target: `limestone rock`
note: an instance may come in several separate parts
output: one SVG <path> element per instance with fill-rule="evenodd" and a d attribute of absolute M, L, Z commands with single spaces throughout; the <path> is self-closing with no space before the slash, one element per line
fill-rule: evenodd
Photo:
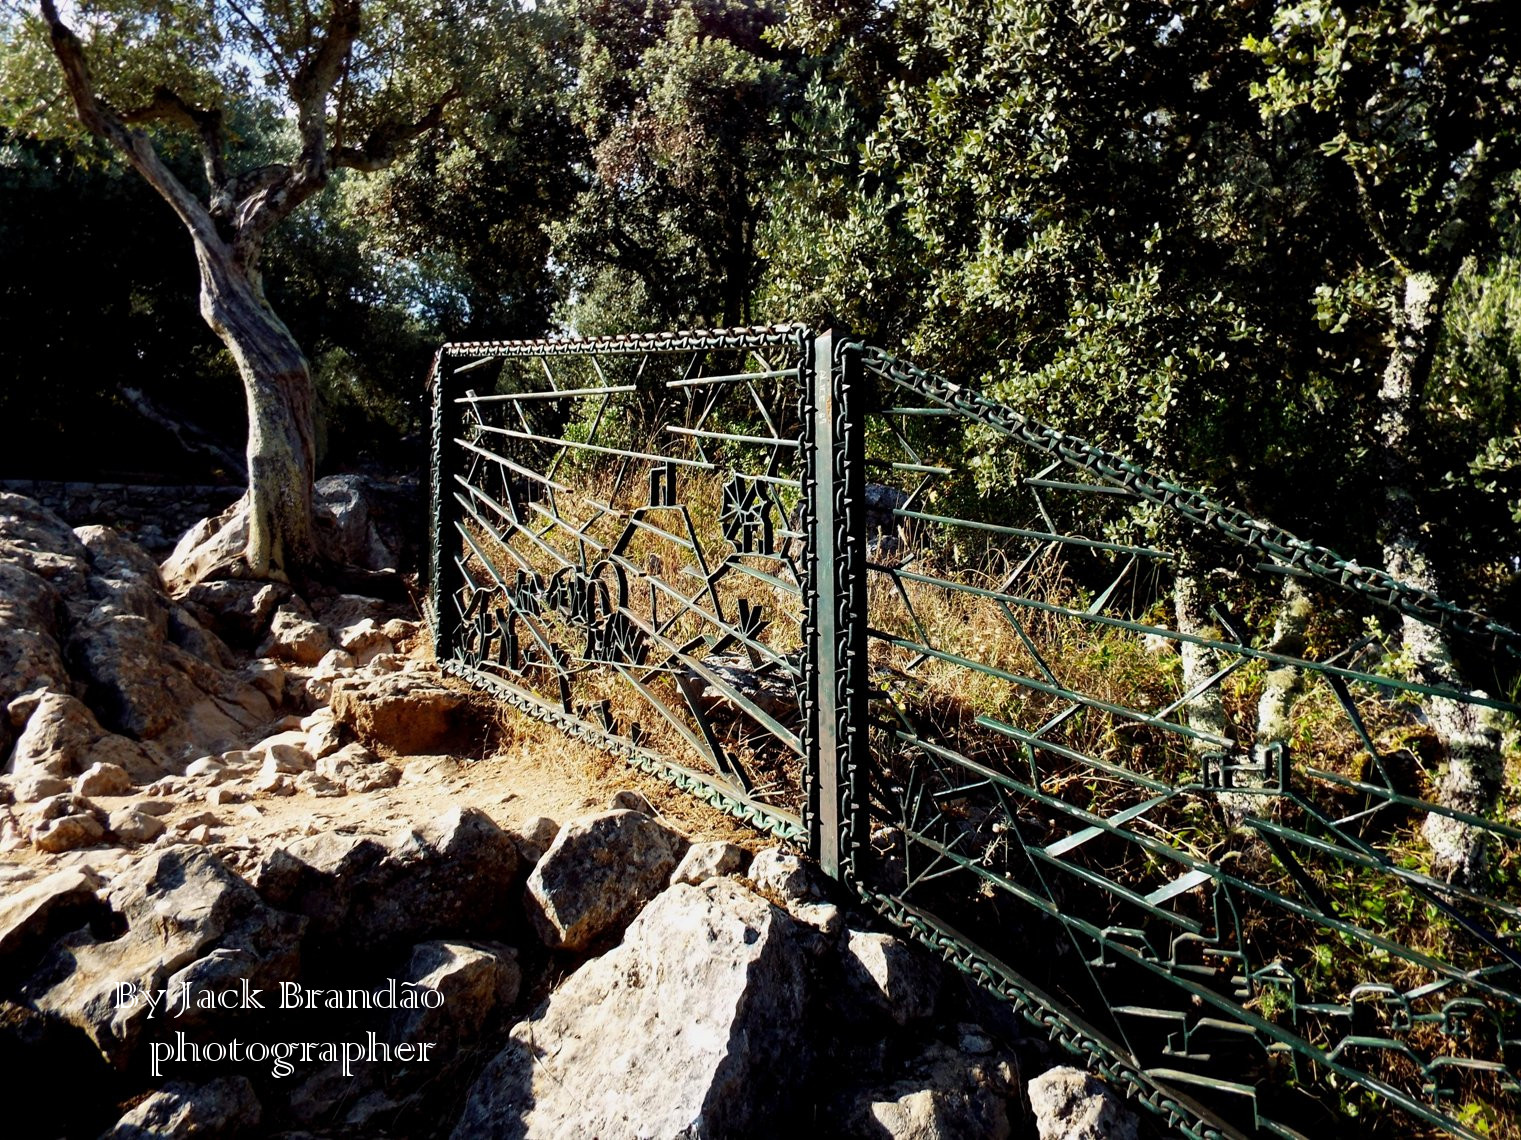
<path fill-rule="evenodd" d="M 681 884 L 660 895 L 630 926 L 621 945 L 587 964 L 564 982 L 535 1017 L 513 1028 L 511 1043 L 489 1063 L 471 1090 L 453 1140 L 508 1136 L 611 1139 L 769 1136 L 786 1114 L 787 1098 L 809 1063 L 804 1037 L 805 971 L 792 918 L 732 880 L 716 879 L 698 886 Z"/>
<path fill-rule="evenodd" d="M 721 841 L 694 843 L 687 851 L 671 875 L 670 883 L 700 883 L 711 878 L 742 871 L 749 853 L 734 844 Z"/>
<path fill-rule="evenodd" d="M 329 754 L 322 755 L 316 762 L 316 773 L 354 795 L 394 787 L 401 779 L 401 770 L 385 762 L 360 744 L 352 742 Z"/>
<path fill-rule="evenodd" d="M 614 794 L 608 804 L 609 809 L 623 809 L 637 811 L 654 818 L 659 818 L 656 810 L 644 794 L 631 789 L 623 789 Z"/>
<path fill-rule="evenodd" d="M 377 656 L 394 652 L 395 647 L 373 618 L 365 618 L 338 631 L 338 643 L 343 650 L 350 654 L 354 663 L 358 665 L 366 665 Z"/>
<path fill-rule="evenodd" d="M 183 644 L 174 640 L 195 627 L 178 615 L 150 556 L 106 527 L 82 527 L 76 532 L 89 553 L 89 573 L 84 590 L 65 598 L 70 622 L 65 654 L 86 686 L 93 711 L 107 728 L 142 741 L 154 740 L 172 755 L 198 755 L 225 749 L 271 715 L 268 702 L 258 690 L 221 666 L 221 662 L 197 654 L 206 647 L 201 634 Z"/>
<path fill-rule="evenodd" d="M 421 490 L 414 480 L 392 482 L 358 474 L 328 475 L 315 483 L 314 502 L 317 509 L 331 519 L 329 541 L 333 555 L 354 566 L 375 571 L 393 570 L 410 571 L 416 564 L 418 552 L 414 535 L 421 510 Z"/>
<path fill-rule="evenodd" d="M 91 801 L 81 796 L 64 793 L 49 797 L 35 805 L 30 836 L 32 843 L 40 850 L 55 854 L 94 844 L 104 839 L 105 829 L 98 810 Z"/>
<path fill-rule="evenodd" d="M 400 650 L 408 647 L 408 643 L 418 636 L 420 629 L 419 623 L 399 618 L 388 619 L 381 627 L 381 632 Z"/>
<path fill-rule="evenodd" d="M 283 701 L 286 692 L 287 674 L 285 670 L 278 662 L 260 658 L 249 663 L 244 669 L 244 674 L 249 680 L 266 698 L 273 706 L 277 706 Z"/>
<path fill-rule="evenodd" d="M 215 1079 L 201 1086 L 179 1081 L 170 1082 L 129 1111 L 100 1140 L 185 1140 L 189 1138 L 210 1136 L 231 1138 L 255 1134 L 262 1119 L 262 1110 L 252 1085 L 246 1077 L 235 1076 Z"/>
<path fill-rule="evenodd" d="M 361 742 L 373 749 L 386 748 L 400 754 L 424 754 L 438 749 L 462 726 L 468 695 L 444 686 L 437 674 L 411 670 L 379 677 L 347 677 L 332 682 L 331 705 L 336 719 L 350 728 Z"/>
<path fill-rule="evenodd" d="M 229 768 L 219 757 L 202 757 L 187 765 L 183 774 L 186 778 L 212 784 L 216 784 L 229 777 Z"/>
<path fill-rule="evenodd" d="M 247 579 L 231 579 L 199 582 L 182 594 L 180 600 L 225 641 L 244 648 L 251 648 L 263 640 L 268 631 L 276 609 L 282 605 L 293 605 L 294 593 L 288 585 Z"/>
<path fill-rule="evenodd" d="M 296 791 L 319 798 L 337 798 L 347 795 L 347 790 L 345 786 L 328 779 L 317 772 L 304 772 L 294 777 Z"/>
<path fill-rule="evenodd" d="M 616 810 L 568 821 L 559 831 L 555 840 L 535 866 L 528 879 L 529 915 L 546 946 L 557 949 L 580 950 L 626 923 L 665 886 L 685 847 L 687 840 L 640 812 Z"/>
<path fill-rule="evenodd" d="M 165 774 L 169 766 L 166 758 L 159 749 L 107 731 L 83 702 L 67 694 L 49 691 L 39 694 L 16 743 L 12 758 L 12 772 L 21 780 L 29 777 L 44 776 L 67 780 L 95 764 L 111 764 L 123 770 L 131 782 L 146 783 Z"/>
<path fill-rule="evenodd" d="M 67 630 L 64 597 L 85 587 L 88 576 L 88 553 L 65 522 L 39 503 L 19 495 L 0 492 L 0 613 L 0 704 L 9 704 L 16 696 L 40 687 L 68 690 L 70 682 L 61 647 Z M 13 739 L 9 725 L 0 725 L 0 753 L 6 750 Z"/>
<path fill-rule="evenodd" d="M 126 769 L 117 764 L 106 762 L 96 762 L 75 779 L 73 787 L 75 794 L 88 797 L 102 795 L 108 796 L 123 795 L 129 792 L 134 784 Z"/>
<path fill-rule="evenodd" d="M 754 856 L 750 867 L 749 878 L 761 892 L 775 897 L 788 904 L 819 902 L 825 899 L 825 889 L 820 872 L 812 865 L 804 862 L 799 856 L 787 853 L 778 847 L 765 848 Z"/>
<path fill-rule="evenodd" d="M 346 743 L 344 726 L 331 717 L 321 718 L 308 729 L 304 744 L 305 752 L 315 760 L 319 760 L 340 750 Z"/>
<path fill-rule="evenodd" d="M 248 535 L 248 501 L 246 494 L 219 515 L 202 520 L 185 533 L 167 559 L 161 564 L 160 571 L 167 588 L 177 595 L 185 593 L 198 583 L 209 578 L 214 572 L 240 559 L 246 547 Z"/>
<path fill-rule="evenodd" d="M 1032 1113 L 1041 1140 L 1135 1140 L 1137 1133 L 1137 1119 L 1108 1087 L 1087 1072 L 1070 1067 L 1056 1067 L 1031 1080 L 1027 1088 Z"/>
<path fill-rule="evenodd" d="M 508 896 L 518 881 L 519 858 L 511 837 L 476 808 L 455 809 L 417 830 L 404 830 L 384 843 L 368 837 L 324 833 L 301 840 L 265 858 L 254 878 L 260 893 L 275 906 L 308 916 L 312 922 L 311 943 L 319 952 L 370 952 L 439 937 L 489 937 L 503 930 L 509 917 Z"/>
<path fill-rule="evenodd" d="M 960 1140 L 965 1137 L 1005 1140 L 1011 1133 L 1009 1102 L 1018 1095 L 1019 1074 L 1011 1059 L 968 1059 L 946 1045 L 935 1043 L 909 1065 L 909 1070 L 901 1079 L 858 1095 L 845 1111 L 846 1131 L 853 1136 L 888 1136 L 898 1140 Z"/>
<path fill-rule="evenodd" d="M 316 665 L 334 647 L 331 634 L 327 627 L 304 616 L 287 606 L 282 606 L 275 613 L 271 622 L 269 637 L 259 650 L 260 657 L 275 657 L 303 665 Z"/>
<path fill-rule="evenodd" d="M 560 827 L 558 822 L 548 817 L 537 817 L 530 820 L 522 821 L 512 829 L 523 861 L 530 866 L 537 863 L 552 844 L 559 833 Z"/>
<path fill-rule="evenodd" d="M 0 975 L 11 976 L 35 964 L 35 958 L 53 938 L 74 926 L 78 926 L 101 909 L 96 892 L 105 884 L 100 876 L 87 866 L 55 872 L 39 881 L 0 897 Z"/>
<path fill-rule="evenodd" d="M 147 1002 L 119 1002 L 122 985 L 137 986 L 137 994 L 188 985 L 191 992 L 235 988 L 244 980 L 272 990 L 279 982 L 299 976 L 300 940 L 306 921 L 267 906 L 251 887 L 214 857 L 196 848 L 172 847 L 143 857 L 118 876 L 105 895 L 126 930 L 120 937 L 103 941 L 86 928 L 60 939 L 22 988 L 22 998 L 35 1008 L 79 1027 L 114 1066 L 126 1069 L 138 1055 L 147 1034 L 196 1029 L 201 1022 L 194 1007 L 180 1016 L 147 1022 Z"/>
<path fill-rule="evenodd" d="M 165 832 L 166 828 L 163 820 L 154 815 L 148 814 L 136 807 L 118 809 L 109 816 L 107 826 L 110 832 L 123 842 L 139 844 L 152 842 Z"/>
<path fill-rule="evenodd" d="M 31 835 L 33 844 L 41 851 L 56 854 L 95 844 L 103 839 L 105 832 L 104 825 L 93 815 L 76 814 L 45 821 L 34 826 Z"/>
<path fill-rule="evenodd" d="M 493 1017 L 508 1009 L 517 999 L 522 979 L 515 951 L 507 946 L 437 941 L 416 945 L 407 966 L 400 973 L 397 980 L 436 992 L 442 1000 L 438 1006 L 395 1011 L 388 1026 L 387 1039 L 391 1043 L 435 1041 L 439 1060 L 447 1061 L 478 1042 Z"/>
<path fill-rule="evenodd" d="M 937 964 L 920 951 L 892 935 L 851 930 L 841 957 L 847 987 L 856 998 L 890 1017 L 901 1026 L 933 1015 L 943 977 Z"/>

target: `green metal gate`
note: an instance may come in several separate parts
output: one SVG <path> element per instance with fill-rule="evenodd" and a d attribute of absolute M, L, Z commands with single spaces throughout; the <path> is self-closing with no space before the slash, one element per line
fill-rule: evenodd
<path fill-rule="evenodd" d="M 1474 1135 L 1514 1126 L 1520 1054 L 1516 933 L 1521 842 L 1511 781 L 1497 799 L 1462 783 L 1459 760 L 1489 780 L 1518 706 L 1434 677 L 1413 678 L 1390 647 L 1399 622 L 1424 622 L 1513 684 L 1521 637 L 1489 620 L 1303 541 L 869 346 L 793 326 L 611 338 L 444 345 L 433 368 L 435 482 L 432 602 L 438 658 L 445 668 L 783 838 L 796 841 L 872 905 L 1009 999 L 1025 1016 L 1191 1136 L 1318 1135 L 1329 1129 Z M 1459 874 L 1440 858 L 1452 844 L 1470 854 Z"/>

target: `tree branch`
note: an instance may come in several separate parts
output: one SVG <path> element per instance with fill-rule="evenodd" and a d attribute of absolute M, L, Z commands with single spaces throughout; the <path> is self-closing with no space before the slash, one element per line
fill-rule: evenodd
<path fill-rule="evenodd" d="M 251 19 L 242 7 L 234 0 L 227 0 L 229 6 L 257 37 L 263 45 L 275 70 L 287 88 L 291 87 L 291 78 L 282 65 L 279 54 L 263 29 Z"/>
<path fill-rule="evenodd" d="M 241 260 L 255 262 L 264 239 L 275 225 L 327 184 L 331 168 L 326 136 L 327 100 L 342 73 L 350 49 L 361 29 L 361 0 L 332 0 L 327 28 L 314 49 L 309 52 L 289 80 L 288 90 L 295 105 L 302 150 L 297 163 L 253 181 L 247 191 L 237 197 L 234 208 L 236 234 L 234 242 Z"/>
<path fill-rule="evenodd" d="M 222 111 L 197 108 L 168 88 L 161 86 L 155 89 L 153 100 L 146 106 L 125 112 L 120 116 L 126 125 L 154 121 L 171 123 L 196 132 L 211 196 L 211 213 L 218 216 L 230 208 L 232 201 L 227 184 Z"/>
<path fill-rule="evenodd" d="M 370 172 L 384 168 L 394 162 L 402 146 L 440 126 L 446 106 L 460 96 L 458 89 L 452 88 L 432 105 L 422 118 L 410 124 L 391 122 L 383 124 L 370 133 L 361 147 L 338 146 L 333 148 L 331 158 L 333 166 Z"/>
<path fill-rule="evenodd" d="M 150 140 L 142 131 L 130 129 L 117 112 L 97 96 L 82 44 L 76 35 L 60 18 L 53 0 L 40 0 L 41 14 L 49 29 L 51 47 L 62 68 L 65 87 L 74 104 L 78 118 L 84 127 L 120 152 L 130 165 L 163 197 L 199 241 L 219 245 L 221 241 L 208 211 L 164 164 Z"/>

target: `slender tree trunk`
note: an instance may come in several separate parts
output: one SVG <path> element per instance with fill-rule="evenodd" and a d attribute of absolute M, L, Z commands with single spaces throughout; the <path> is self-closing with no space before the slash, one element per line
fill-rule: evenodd
<path fill-rule="evenodd" d="M 1211 636 L 1214 624 L 1209 613 L 1209 593 L 1201 573 L 1191 558 L 1185 557 L 1180 562 L 1174 584 L 1174 612 L 1178 632 L 1192 635 Z M 1228 725 L 1219 686 L 1211 686 L 1183 705 L 1186 725 L 1194 731 L 1218 737 L 1228 737 Z M 1213 649 L 1184 640 L 1178 645 L 1183 668 L 1183 684 L 1185 693 L 1191 692 L 1220 670 L 1219 654 Z M 1190 739 L 1190 750 L 1201 758 L 1217 751 L 1217 746 L 1204 740 Z"/>
<path fill-rule="evenodd" d="M 1381 386 L 1378 434 L 1386 456 L 1387 476 L 1382 514 L 1385 569 L 1396 578 L 1435 592 L 1439 584 L 1418 502 L 1411 491 L 1415 469 L 1413 452 L 1421 394 L 1419 383 L 1430 372 L 1451 276 L 1411 271 L 1405 278 L 1395 329 L 1395 341 Z M 1444 806 L 1483 816 L 1492 811 L 1501 787 L 1500 735 L 1489 710 L 1449 700 L 1433 699 L 1426 703 L 1427 720 L 1446 750 L 1447 763 L 1437 782 L 1437 801 Z M 1435 874 L 1460 882 L 1473 881 L 1484 869 L 1485 831 L 1446 816 L 1429 814 L 1423 830 L 1432 851 Z M 1439 629 L 1407 616 L 1402 619 L 1402 643 L 1423 682 L 1466 688 L 1445 636 Z"/>
<path fill-rule="evenodd" d="M 1256 760 L 1266 766 L 1272 759 L 1271 750 L 1275 744 L 1287 754 L 1291 744 L 1293 708 L 1304 688 L 1304 670 L 1290 664 L 1268 669 L 1258 705 L 1258 721 L 1256 737 Z M 1269 651 L 1296 657 L 1304 657 L 1306 629 L 1313 609 L 1308 594 L 1297 578 L 1287 576 L 1283 582 L 1279 607 Z"/>
<path fill-rule="evenodd" d="M 315 562 L 316 546 L 313 530 L 312 491 L 315 469 L 313 392 L 309 364 L 293 336 L 265 302 L 256 271 L 237 263 L 226 249 L 196 241 L 201 278 L 201 311 L 206 321 L 234 357 L 245 389 L 249 424 L 247 455 L 249 521 L 245 559 L 254 577 L 284 580 Z"/>

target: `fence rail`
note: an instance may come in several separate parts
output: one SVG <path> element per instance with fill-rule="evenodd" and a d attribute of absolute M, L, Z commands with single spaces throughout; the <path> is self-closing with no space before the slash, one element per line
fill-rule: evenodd
<path fill-rule="evenodd" d="M 1282 531 L 868 345 L 790 325 L 624 337 L 444 345 L 432 370 L 434 494 L 431 607 L 443 667 L 810 852 L 869 903 L 1009 1000 L 1027 1018 L 1193 1137 L 1318 1135 L 1331 1127 L 1481 1135 L 1517 1122 L 1521 834 L 1499 734 L 1515 704 L 1404 670 L 1395 651 L 1400 618 L 1425 623 L 1512 676 L 1521 638 L 1504 625 Z"/>

